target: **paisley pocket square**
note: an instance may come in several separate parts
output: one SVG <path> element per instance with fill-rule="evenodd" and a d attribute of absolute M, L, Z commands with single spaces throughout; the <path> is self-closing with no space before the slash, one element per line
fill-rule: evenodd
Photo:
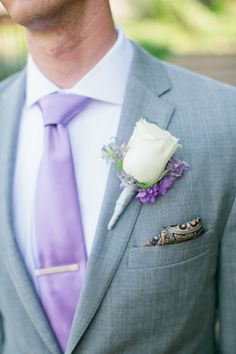
<path fill-rule="evenodd" d="M 163 228 L 160 233 L 156 236 L 155 236 L 144 244 L 144 247 L 150 247 L 158 245 L 160 246 L 173 244 L 182 242 L 190 240 L 196 238 L 201 235 L 204 231 L 202 221 L 199 217 L 196 218 L 186 223 L 168 226 Z"/>

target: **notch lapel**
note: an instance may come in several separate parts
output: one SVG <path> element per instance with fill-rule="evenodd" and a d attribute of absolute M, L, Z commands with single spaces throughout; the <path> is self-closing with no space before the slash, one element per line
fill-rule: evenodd
<path fill-rule="evenodd" d="M 20 119 L 24 102 L 25 90 L 25 72 L 22 72 L 2 95 L 0 103 L 1 130 L 0 149 L 0 165 L 1 169 L 0 178 L 0 201 L 1 239 L 1 252 L 3 253 L 1 257 L 10 276 L 22 303 L 40 337 L 52 354 L 59 354 L 61 353 L 54 335 L 51 330 L 29 275 L 19 251 L 14 237 L 13 222 L 12 190 L 18 135 Z"/>
<path fill-rule="evenodd" d="M 141 208 L 141 204 L 134 198 L 111 231 L 107 231 L 107 226 L 112 214 L 115 204 L 120 192 L 119 183 L 115 169 L 111 166 L 105 194 L 100 215 L 93 246 L 88 262 L 86 279 L 76 311 L 68 344 L 66 354 L 71 354 L 82 337 L 99 307 L 112 280 L 118 267 L 129 240 L 131 234 Z M 149 56 L 140 49 L 134 45 L 134 56 L 129 76 L 124 103 L 117 135 L 118 139 L 128 141 L 133 131 L 136 122 L 142 117 L 157 124 L 163 129 L 166 129 L 174 111 L 175 105 L 169 102 L 160 97 L 166 92 L 170 90 L 171 86 L 163 65 Z"/>

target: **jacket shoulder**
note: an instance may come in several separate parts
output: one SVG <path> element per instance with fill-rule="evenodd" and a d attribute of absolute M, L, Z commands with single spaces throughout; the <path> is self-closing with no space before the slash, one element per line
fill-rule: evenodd
<path fill-rule="evenodd" d="M 152 90 L 158 94 L 160 90 L 160 85 L 165 85 L 168 91 L 168 96 L 173 96 L 179 101 L 177 102 L 185 101 L 185 103 L 199 100 L 211 105 L 215 100 L 219 103 L 229 102 L 236 107 L 236 88 L 230 85 L 218 81 L 208 77 L 177 66 L 165 61 L 160 60 L 150 54 L 135 43 L 133 43 L 135 54 L 135 61 L 138 62 L 138 66 L 139 72 L 134 73 L 140 81 L 146 80 L 145 81 Z M 160 92 L 165 93 L 163 89 Z"/>
<path fill-rule="evenodd" d="M 222 104 L 229 103 L 236 107 L 236 87 L 218 81 L 203 75 L 198 74 L 183 68 L 181 68 L 169 63 L 163 62 L 164 67 L 167 73 L 172 84 L 172 88 L 179 91 L 187 97 L 192 96 L 195 100 L 208 101 L 209 105 L 215 101 Z"/>
<path fill-rule="evenodd" d="M 15 73 L 7 78 L 0 82 L 0 99 L 2 95 L 5 91 L 6 90 L 12 85 L 13 85 L 18 78 L 22 72 L 22 71 Z"/>

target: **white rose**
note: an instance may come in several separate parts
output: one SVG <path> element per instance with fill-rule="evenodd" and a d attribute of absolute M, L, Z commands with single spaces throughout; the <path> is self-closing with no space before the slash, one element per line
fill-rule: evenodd
<path fill-rule="evenodd" d="M 160 128 L 156 125 L 148 122 L 144 119 L 140 119 L 136 124 L 136 126 L 128 144 L 128 150 L 123 161 L 123 169 L 128 175 L 134 177 L 139 183 L 155 183 L 162 175 L 165 169 L 167 163 L 174 154 L 179 146 L 178 141 L 180 140 L 173 136 L 167 131 Z"/>

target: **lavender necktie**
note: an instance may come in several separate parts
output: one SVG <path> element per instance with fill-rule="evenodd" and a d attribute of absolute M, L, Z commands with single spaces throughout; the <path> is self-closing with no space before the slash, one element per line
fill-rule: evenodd
<path fill-rule="evenodd" d="M 74 94 L 52 94 L 42 98 L 38 103 L 44 117 L 44 152 L 39 171 L 36 195 L 35 225 L 36 229 L 36 247 L 39 263 L 35 273 L 38 278 L 41 301 L 52 328 L 63 351 L 65 350 L 76 306 L 85 277 L 87 259 L 80 213 L 78 194 L 76 183 L 71 149 L 68 132 L 66 127 L 67 123 L 87 106 L 89 99 Z"/>

